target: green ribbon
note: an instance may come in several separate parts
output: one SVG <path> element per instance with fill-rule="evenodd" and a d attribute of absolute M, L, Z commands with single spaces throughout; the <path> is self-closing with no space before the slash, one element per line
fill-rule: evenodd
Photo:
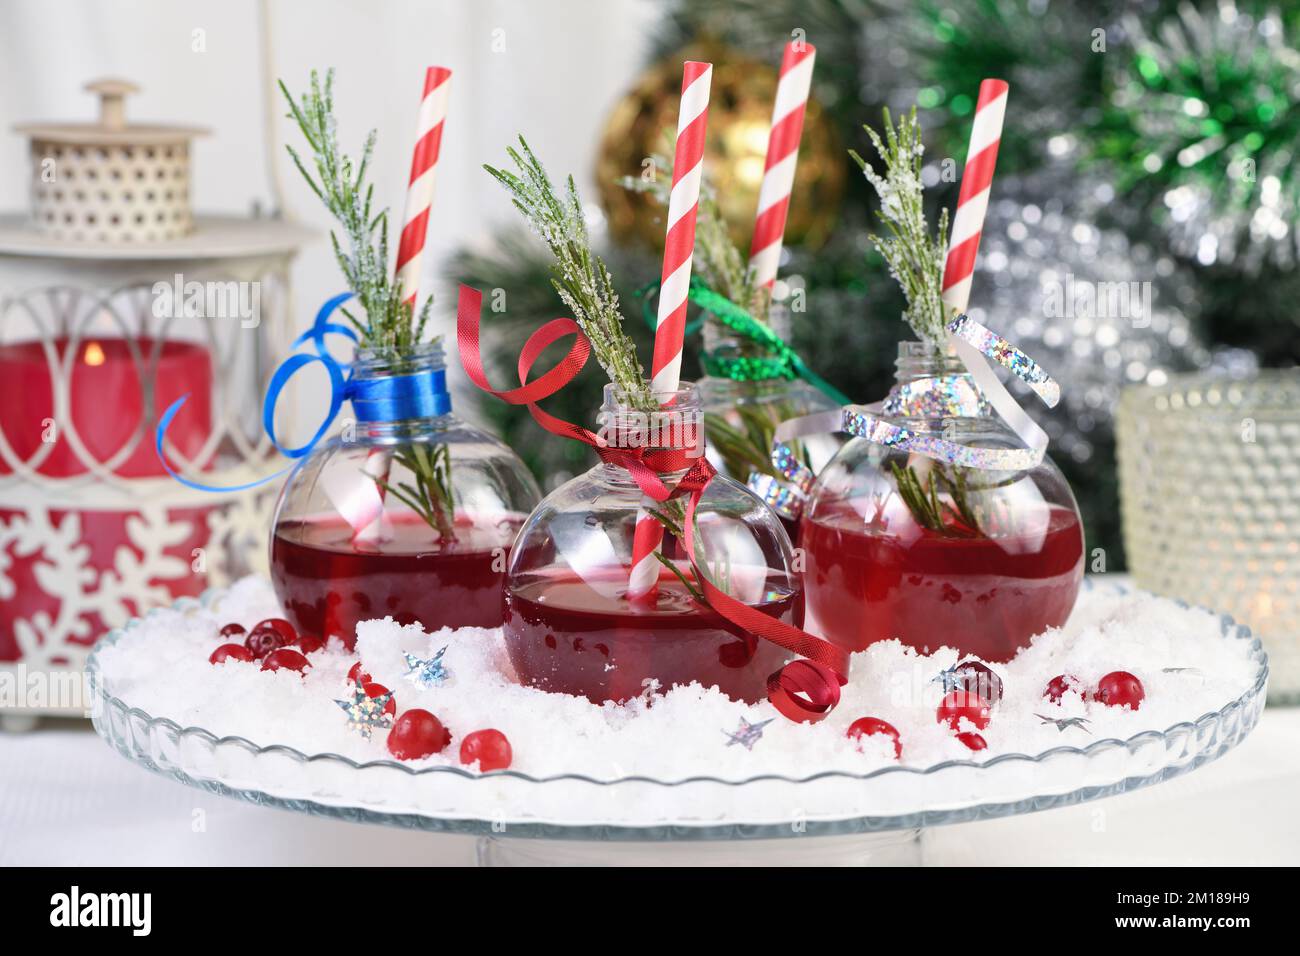
<path fill-rule="evenodd" d="M 746 310 L 693 276 L 688 290 L 688 299 L 713 315 L 739 335 L 752 341 L 767 353 L 759 356 L 720 356 L 707 352 L 702 355 L 701 364 L 707 375 L 738 381 L 765 381 L 801 378 L 819 390 L 838 405 L 851 405 L 851 400 L 827 381 L 815 373 L 792 348 L 769 327 L 756 319 Z M 655 282 L 638 289 L 635 294 L 643 299 L 643 315 L 651 329 L 657 325 L 657 316 L 652 301 L 661 283 Z M 685 334 L 689 335 L 700 329 L 704 321 L 701 316 L 686 325 Z"/>

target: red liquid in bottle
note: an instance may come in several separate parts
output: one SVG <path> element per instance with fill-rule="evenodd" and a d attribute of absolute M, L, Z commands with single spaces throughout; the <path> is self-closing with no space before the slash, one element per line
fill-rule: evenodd
<path fill-rule="evenodd" d="M 905 644 L 927 652 L 946 645 L 993 663 L 1009 661 L 1035 634 L 1064 623 L 1074 605 L 1083 574 L 1083 537 L 1078 517 L 1066 508 L 1052 508 L 1045 533 L 1002 537 L 952 537 L 910 525 L 906 537 L 873 529 L 846 503 L 824 514 L 803 519 L 801 544 L 806 554 L 805 584 L 810 615 L 826 639 L 855 652 L 877 641 L 898 638 Z"/>
<path fill-rule="evenodd" d="M 800 517 L 793 518 L 778 514 L 777 516 L 780 523 L 788 535 L 792 545 L 798 544 L 800 528 L 802 522 Z"/>
<path fill-rule="evenodd" d="M 551 692 L 583 696 L 595 703 L 629 700 L 643 693 L 645 679 L 657 679 L 662 690 L 696 681 L 707 687 L 714 685 L 732 699 L 754 702 L 764 699 L 767 677 L 781 667 L 790 654 L 770 642 L 742 636 L 743 632 L 711 610 L 697 604 L 681 582 L 665 568 L 660 578 L 656 607 L 643 609 L 628 604 L 618 580 L 598 581 L 599 590 L 572 573 L 534 578 L 507 591 L 504 631 L 509 656 L 522 683 Z M 767 587 L 751 605 L 771 616 L 801 627 L 803 616 L 803 594 L 787 584 L 783 587 Z"/>
<path fill-rule="evenodd" d="M 351 528 L 339 518 L 282 522 L 271 539 L 271 577 L 287 617 L 301 633 L 324 637 L 339 636 L 350 649 L 354 645 L 357 622 L 390 616 L 402 624 L 418 623 L 431 632 L 443 627 L 499 627 L 502 622 L 502 595 L 508 551 L 519 526 L 519 520 L 504 520 L 496 527 L 480 527 L 458 516 L 456 540 L 444 543 L 435 539 L 435 533 L 415 514 L 394 519 L 391 539 L 372 545 L 354 543 Z"/>

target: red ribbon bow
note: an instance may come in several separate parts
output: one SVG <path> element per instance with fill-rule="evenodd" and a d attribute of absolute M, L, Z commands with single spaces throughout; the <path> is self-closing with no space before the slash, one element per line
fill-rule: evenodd
<path fill-rule="evenodd" d="M 482 296 L 478 290 L 461 284 L 458 303 L 457 340 L 463 365 L 471 381 L 479 388 L 511 404 L 525 405 L 534 419 L 548 432 L 588 444 L 604 462 L 625 468 L 645 494 L 658 502 L 685 495 L 687 500 L 683 545 L 696 579 L 710 607 L 743 631 L 749 642 L 760 637 L 800 656 L 767 679 L 768 699 L 784 717 L 796 722 L 815 722 L 827 716 L 837 703 L 848 672 L 848 654 L 838 647 L 741 602 L 717 588 L 697 567 L 694 546 L 694 516 L 702 494 L 717 472 L 704 457 L 682 448 L 616 448 L 588 430 L 544 412 L 536 403 L 560 391 L 584 367 L 591 345 L 574 319 L 557 318 L 540 327 L 527 339 L 518 361 L 519 388 L 494 390 L 487 380 L 480 353 L 479 330 Z M 571 349 L 558 364 L 530 383 L 531 368 L 547 347 L 569 335 L 576 337 Z M 685 469 L 686 473 L 671 490 L 659 475 Z"/>

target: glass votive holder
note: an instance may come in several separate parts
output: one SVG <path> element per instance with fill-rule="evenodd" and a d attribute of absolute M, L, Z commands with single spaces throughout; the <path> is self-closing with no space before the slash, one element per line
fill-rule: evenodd
<path fill-rule="evenodd" d="M 1128 565 L 1139 587 L 1227 613 L 1259 635 L 1270 658 L 1269 704 L 1300 704 L 1300 370 L 1263 371 L 1247 380 L 1202 374 L 1172 376 L 1165 385 L 1131 387 L 1122 394 L 1116 420 L 1123 529 Z"/>

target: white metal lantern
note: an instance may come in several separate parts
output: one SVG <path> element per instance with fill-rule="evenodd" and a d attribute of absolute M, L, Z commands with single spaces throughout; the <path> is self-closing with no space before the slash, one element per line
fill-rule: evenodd
<path fill-rule="evenodd" d="M 135 87 L 120 80 L 89 84 L 102 98 L 99 124 L 22 126 L 32 143 L 32 212 L 0 216 L 0 623 L 0 722 L 22 725 L 36 715 L 84 713 L 79 673 L 90 646 L 99 635 L 145 609 L 220 584 L 261 564 L 275 488 L 223 493 L 192 490 L 167 475 L 153 448 L 158 417 L 176 397 L 190 395 L 169 433 L 168 459 L 188 475 L 211 486 L 243 484 L 281 465 L 262 431 L 260 395 L 292 338 L 289 267 L 310 231 L 279 219 L 196 216 L 190 210 L 189 140 L 199 129 L 125 123 L 121 98 Z"/>

